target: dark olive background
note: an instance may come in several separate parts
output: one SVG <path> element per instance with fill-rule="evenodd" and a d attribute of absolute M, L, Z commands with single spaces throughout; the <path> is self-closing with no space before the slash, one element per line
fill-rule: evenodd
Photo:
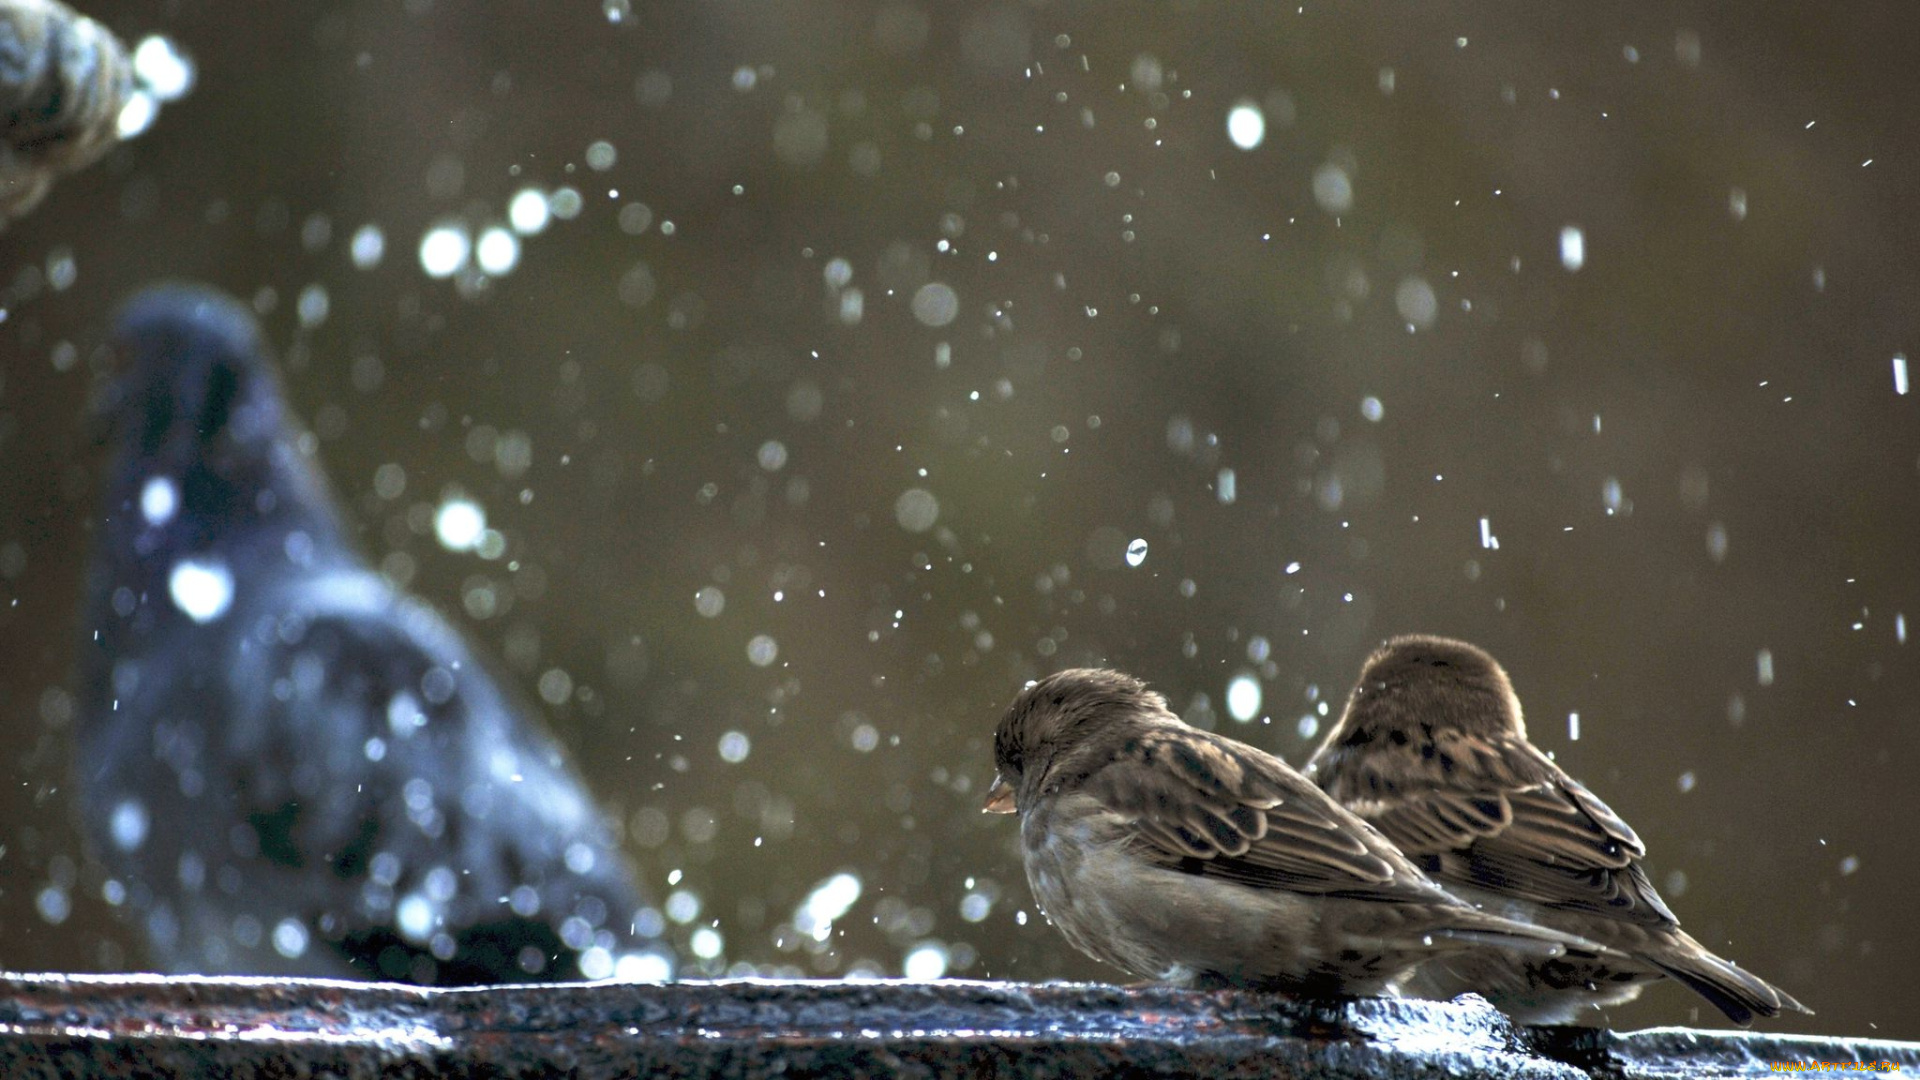
<path fill-rule="evenodd" d="M 946 944 L 955 976 L 1119 978 L 1077 955 L 1032 912 L 1009 820 L 979 815 L 992 723 L 1025 678 L 1065 665 L 1103 661 L 1148 677 L 1188 714 L 1299 762 L 1315 697 L 1338 707 L 1364 653 L 1385 634 L 1420 629 L 1470 637 L 1506 661 L 1543 745 L 1633 822 L 1689 931 L 1817 1008 L 1776 1029 L 1917 1037 L 1913 759 L 1920 666 L 1895 617 L 1920 638 L 1920 395 L 1895 395 L 1891 357 L 1918 346 L 1920 90 L 1907 76 L 1920 17 L 1909 5 L 638 4 L 616 25 L 592 2 L 262 4 L 187 0 L 94 6 L 124 36 L 169 33 L 198 61 L 198 89 L 0 238 L 0 967 L 35 970 L 139 967 L 136 940 L 113 920 L 68 814 L 65 699 L 102 453 L 85 402 L 111 363 L 101 346 L 113 303 L 153 278 L 199 277 L 254 299 L 287 363 L 289 390 L 371 555 L 462 624 L 534 699 L 544 672 L 567 671 L 575 696 L 548 711 L 657 895 L 677 869 L 727 943 L 710 973 L 895 973 L 916 943 Z M 584 212 L 526 240 L 518 269 L 495 281 L 430 281 L 416 247 L 437 220 L 492 224 L 524 185 L 578 187 Z M 502 560 L 448 552 L 410 527 L 456 487 L 478 499 L 509 544 Z M 794 949 L 794 906 L 840 869 L 865 886 L 825 953 Z M 1624 1026 L 1720 1020 L 1666 986 L 1608 1017 Z M 1268 724 L 1227 718 L 1224 688 L 1242 671 L 1262 675 Z M 1267 139 L 1248 153 L 1228 141 L 1224 117 L 1242 99 L 1265 105 Z M 1315 204 L 1314 171 L 1331 162 L 1352 176 L 1353 207 L 1338 217 Z M 959 295 L 952 325 L 922 326 L 908 301 L 929 280 Z M 503 477 L 482 426 L 531 438 L 532 468 Z M 847 259 L 865 314 L 848 325 L 824 277 L 829 259 Z M 1410 278 L 1432 287 L 1438 318 L 1410 332 L 1395 295 Z M 911 487 L 938 498 L 933 530 L 903 530 L 895 503 Z M 346 240 L 366 222 L 385 230 L 385 261 L 357 270 Z M 324 324 L 301 330 L 294 298 L 318 284 L 331 301 Z M 35 896 L 68 885 L 72 916 L 49 925 Z M 374 471 L 391 461 L 408 477 L 398 500 L 374 494 Z M 477 619 L 462 598 L 492 585 L 511 607 Z M 1559 233 L 1584 229 L 1585 268 L 1562 268 Z M 959 915 L 968 882 L 997 899 L 979 924 Z M 718 583 L 727 602 L 717 619 L 695 612 L 695 591 Z M 44 269 L 70 252 L 78 279 L 54 291 Z M 737 765 L 716 752 L 728 730 L 752 740 Z M 652 210 L 642 235 L 617 224 L 627 202 Z M 779 642 L 772 667 L 747 660 L 755 634 Z M 604 173 L 584 163 L 596 139 L 619 151 Z M 788 450 L 777 473 L 756 462 L 769 439 Z M 1151 546 L 1137 569 L 1119 559 L 1135 536 Z"/>

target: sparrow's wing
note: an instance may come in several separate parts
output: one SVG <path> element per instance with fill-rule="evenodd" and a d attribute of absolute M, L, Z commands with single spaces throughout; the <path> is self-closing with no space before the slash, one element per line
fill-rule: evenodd
<path fill-rule="evenodd" d="M 1429 740 L 1415 739 L 1394 746 L 1378 740 L 1359 753 L 1343 751 L 1344 760 L 1319 765 L 1330 795 L 1373 825 L 1438 879 L 1489 888 L 1558 908 L 1593 911 L 1648 924 L 1673 924 L 1677 921 L 1638 865 L 1646 850 L 1638 836 L 1612 809 L 1523 738 L 1477 736 L 1441 730 Z"/>
<path fill-rule="evenodd" d="M 1128 821 L 1146 856 L 1168 865 L 1253 886 L 1307 893 L 1391 900 L 1432 899 L 1436 891 L 1384 839 L 1282 763 L 1254 749 L 1192 729 L 1168 729 L 1131 736 L 1084 778 L 1082 790 Z"/>

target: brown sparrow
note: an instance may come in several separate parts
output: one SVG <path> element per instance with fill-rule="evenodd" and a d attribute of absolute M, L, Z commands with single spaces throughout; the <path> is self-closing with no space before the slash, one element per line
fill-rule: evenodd
<path fill-rule="evenodd" d="M 1343 714 L 1307 766 L 1306 773 L 1345 807 L 1369 821 L 1449 891 L 1491 912 L 1588 938 L 1622 954 L 1576 954 L 1544 959 L 1488 952 L 1439 959 L 1423 967 L 1402 988 L 1411 995 L 1445 999 L 1471 990 L 1483 994 L 1523 1023 L 1567 1022 L 1586 1006 L 1614 1005 L 1635 998 L 1645 984 L 1667 975 L 1689 986 L 1741 1026 L 1788 1009 L 1810 1012 L 1792 997 L 1714 954 L 1685 933 L 1640 866 L 1645 846 L 1623 819 L 1527 740 L 1521 705 L 1500 665 L 1486 652 L 1465 642 L 1430 636 L 1404 636 L 1387 641 L 1366 661 Z"/>

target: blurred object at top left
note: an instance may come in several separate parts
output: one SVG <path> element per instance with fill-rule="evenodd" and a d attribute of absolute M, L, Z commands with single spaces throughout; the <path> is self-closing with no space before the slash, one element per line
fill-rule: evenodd
<path fill-rule="evenodd" d="M 43 200 L 57 176 L 77 171 L 98 160 L 122 139 L 137 135 L 151 124 L 160 103 L 182 95 L 191 84 L 191 67 L 164 38 L 149 38 L 133 53 L 105 26 L 54 0 L 0 0 L 0 113 L 4 113 L 4 131 L 0 133 L 0 227 L 27 214 Z M 138 56 L 150 56 L 157 78 L 143 74 Z"/>

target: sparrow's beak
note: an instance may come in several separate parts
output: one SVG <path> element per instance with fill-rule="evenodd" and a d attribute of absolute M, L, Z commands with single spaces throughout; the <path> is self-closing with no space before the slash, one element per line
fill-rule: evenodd
<path fill-rule="evenodd" d="M 1017 812 L 1014 789 L 997 773 L 988 792 L 988 798 L 982 809 L 986 813 L 1009 814 Z"/>

